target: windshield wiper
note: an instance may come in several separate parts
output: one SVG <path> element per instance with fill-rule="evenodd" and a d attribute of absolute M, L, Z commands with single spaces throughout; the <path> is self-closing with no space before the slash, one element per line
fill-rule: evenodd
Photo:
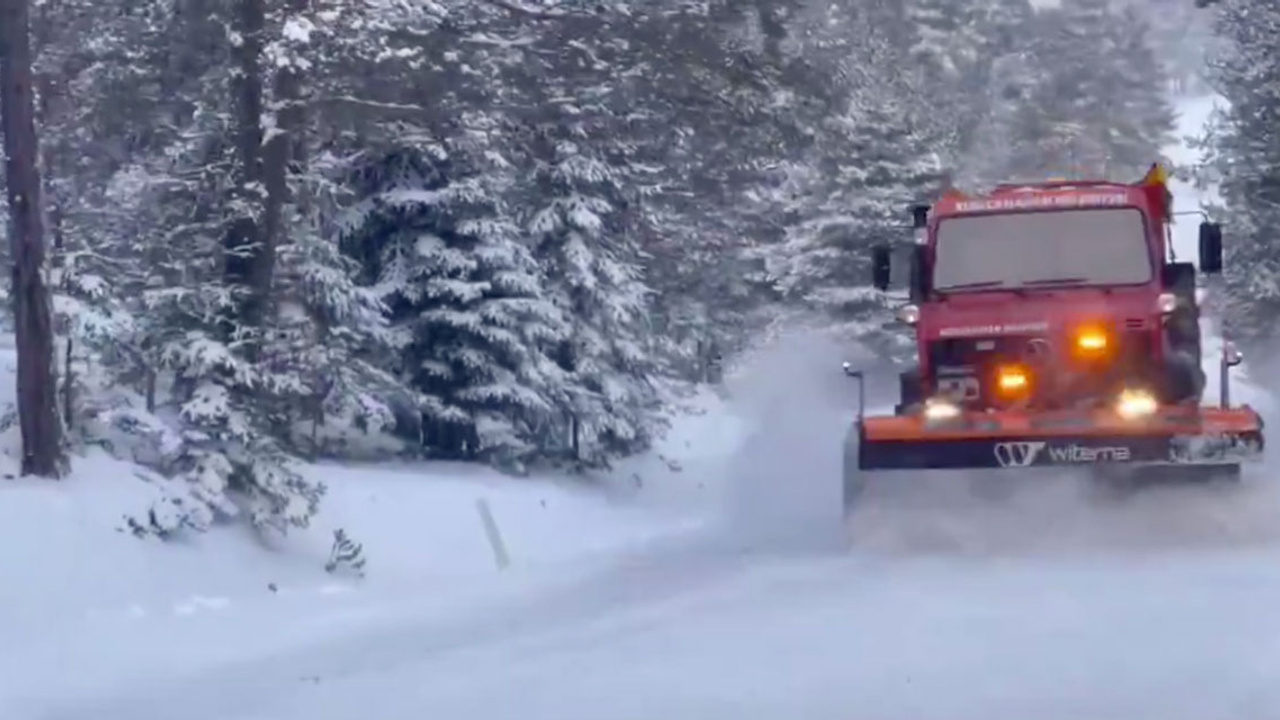
<path fill-rule="evenodd" d="M 1088 278 L 1078 277 L 1069 277 L 1065 278 L 1052 278 L 1027 281 L 1020 284 L 1024 286 L 1068 285 L 1074 285 L 1088 282 Z"/>
<path fill-rule="evenodd" d="M 1004 286 L 1006 282 L 999 280 L 993 281 L 984 281 L 965 283 L 955 285 L 951 285 L 944 288 L 938 288 L 938 292 L 949 292 L 958 290 L 975 289 Z"/>

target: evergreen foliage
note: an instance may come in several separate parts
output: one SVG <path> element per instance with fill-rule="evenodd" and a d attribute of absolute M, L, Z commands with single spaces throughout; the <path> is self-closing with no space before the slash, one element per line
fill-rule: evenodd
<path fill-rule="evenodd" d="M 1216 30 L 1226 43 L 1226 49 L 1212 60 L 1210 79 L 1227 104 L 1218 113 L 1209 139 L 1207 165 L 1218 182 L 1221 206 L 1215 209 L 1226 235 L 1225 252 L 1223 317 L 1229 322 L 1226 330 L 1232 338 L 1266 354 L 1277 348 L 1274 319 L 1280 310 L 1280 254 L 1274 241 L 1275 229 L 1280 221 L 1280 32 L 1280 6 L 1253 0 L 1233 0 L 1217 6 Z"/>
<path fill-rule="evenodd" d="M 1037 11 L 1028 0 L 909 0 L 748 2 L 348 3 L 331 0 L 143 0 L 123 7 L 77 0 L 39 3 L 33 30 L 65 419 L 75 439 L 134 455 L 167 479 L 171 500 L 136 525 L 164 533 L 245 515 L 273 530 L 306 524 L 324 493 L 297 474 L 296 458 L 410 455 L 486 462 L 519 471 L 541 461 L 596 467 L 645 447 L 663 428 L 663 410 L 684 386 L 710 377 L 720 355 L 745 345 L 777 314 L 798 309 L 820 318 L 842 336 L 892 357 L 906 336 L 888 320 L 900 297 L 869 288 L 869 247 L 909 239 L 910 205 L 932 200 L 943 187 L 1066 173 L 1130 178 L 1152 162 L 1172 127 L 1163 63 L 1140 16 L 1100 0 L 1064 0 L 1060 8 Z M 1267 227 L 1264 164 L 1226 187 L 1246 235 Z M 1223 157 L 1263 138 L 1268 110 L 1239 96 L 1239 119 L 1224 138 Z M 1224 82 L 1237 95 L 1266 67 L 1260 46 L 1224 69 Z M 1250 47 L 1242 0 L 1225 10 L 1224 32 Z"/>

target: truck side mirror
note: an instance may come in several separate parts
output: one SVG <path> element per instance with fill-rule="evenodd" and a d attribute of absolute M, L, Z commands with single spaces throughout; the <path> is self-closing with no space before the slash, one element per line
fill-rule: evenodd
<path fill-rule="evenodd" d="M 1199 229 L 1199 269 L 1202 274 L 1216 274 L 1222 272 L 1223 266 L 1223 242 L 1221 225 L 1216 223 L 1202 222 Z"/>
<path fill-rule="evenodd" d="M 928 205 L 916 205 L 912 207 L 913 225 L 913 229 L 918 230 L 927 227 L 929 214 L 931 207 Z"/>
<path fill-rule="evenodd" d="M 884 291 L 888 289 L 891 281 L 891 247 L 880 243 L 872 248 L 872 284 L 878 290 Z"/>
<path fill-rule="evenodd" d="M 917 244 L 911 247 L 910 278 L 910 297 L 913 302 L 923 302 L 929 293 L 929 276 L 927 260 L 927 246 Z"/>

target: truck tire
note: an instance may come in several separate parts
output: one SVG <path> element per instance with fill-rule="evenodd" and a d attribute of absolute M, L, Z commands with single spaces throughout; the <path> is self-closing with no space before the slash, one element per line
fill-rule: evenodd
<path fill-rule="evenodd" d="M 1199 402 L 1203 394 L 1207 379 L 1198 356 L 1194 356 L 1189 352 L 1175 349 L 1166 359 L 1165 374 L 1165 392 L 1164 403 L 1177 404 Z"/>
<path fill-rule="evenodd" d="M 1165 332 L 1169 347 L 1174 351 L 1190 353 L 1194 357 L 1199 358 L 1201 354 L 1201 336 L 1198 310 L 1185 308 L 1181 308 L 1170 316 L 1166 321 Z"/>
<path fill-rule="evenodd" d="M 922 376 L 918 367 L 912 367 L 899 374 L 899 402 L 895 407 L 895 414 L 900 415 L 906 414 L 914 408 L 923 403 L 924 399 Z"/>

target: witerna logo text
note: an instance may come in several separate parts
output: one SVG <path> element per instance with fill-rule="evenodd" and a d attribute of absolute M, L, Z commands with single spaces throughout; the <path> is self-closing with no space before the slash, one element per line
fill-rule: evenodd
<path fill-rule="evenodd" d="M 1043 456 L 1047 457 L 1052 464 L 1075 464 L 1109 462 L 1126 462 L 1132 458 L 1129 448 L 1119 446 L 1107 447 L 1087 447 L 1078 445 L 1050 446 L 1046 441 L 1027 441 L 997 443 L 994 448 L 995 457 L 1000 467 L 1025 467 L 1033 465 Z"/>

